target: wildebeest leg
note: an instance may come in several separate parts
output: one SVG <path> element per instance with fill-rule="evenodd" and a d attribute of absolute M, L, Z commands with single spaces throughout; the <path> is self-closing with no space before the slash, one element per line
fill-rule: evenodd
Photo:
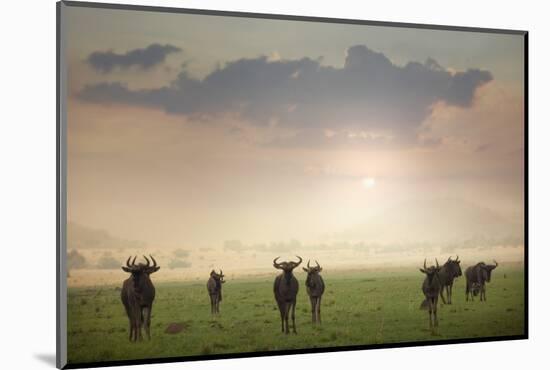
<path fill-rule="evenodd" d="M 438 327 L 437 307 L 438 302 L 438 298 L 437 295 L 434 299 L 434 305 L 433 303 L 434 309 L 433 313 L 434 315 L 434 327 Z"/>
<path fill-rule="evenodd" d="M 132 341 L 134 340 L 134 320 L 130 312 L 128 313 L 129 319 L 129 329 L 130 333 L 129 336 L 129 340 Z"/>
<path fill-rule="evenodd" d="M 284 306 L 278 302 L 277 302 L 279 309 L 281 320 L 281 330 L 284 334 Z"/>
<path fill-rule="evenodd" d="M 149 340 L 151 339 L 150 332 L 150 325 L 151 311 L 151 307 L 143 307 L 143 317 L 144 319 L 143 324 L 148 341 Z"/>
<path fill-rule="evenodd" d="M 470 291 L 470 286 L 469 282 L 466 282 L 466 301 L 470 300 L 469 299 Z"/>
<path fill-rule="evenodd" d="M 428 302 L 428 315 L 430 319 L 430 330 L 433 326 L 432 319 L 432 299 L 430 298 L 426 298 L 426 299 Z"/>
<path fill-rule="evenodd" d="M 138 330 L 138 340 L 140 341 L 143 339 L 142 334 L 142 328 L 144 321 L 143 312 L 143 308 L 141 307 L 139 308 L 138 309 L 138 316 L 137 314 L 138 320 L 137 324 Z"/>
<path fill-rule="evenodd" d="M 480 301 L 486 301 L 485 284 L 483 284 L 481 289 L 480 296 Z"/>
<path fill-rule="evenodd" d="M 221 298 L 221 292 L 220 295 L 219 294 L 216 298 L 216 313 L 219 314 L 219 306 Z"/>
<path fill-rule="evenodd" d="M 133 322 L 131 313 L 127 308 L 126 310 L 129 322 L 129 341 L 132 341 L 133 337 Z"/>
<path fill-rule="evenodd" d="M 140 339 L 141 339 L 140 317 L 140 314 L 139 309 L 136 309 L 134 313 L 134 341 L 136 342 Z"/>
<path fill-rule="evenodd" d="M 132 308 L 132 321 L 133 339 L 132 339 L 134 342 L 141 338 L 141 332 L 140 327 L 141 323 L 140 320 L 141 314 L 139 306 L 134 308 Z"/>
<path fill-rule="evenodd" d="M 449 286 L 449 290 L 448 299 L 449 304 L 452 304 L 452 290 L 453 284 L 452 282 Z"/>
<path fill-rule="evenodd" d="M 291 305 L 291 303 L 287 302 L 285 302 L 285 334 L 289 334 L 289 325 L 288 321 L 290 313 Z"/>
<path fill-rule="evenodd" d="M 296 334 L 297 334 L 295 320 L 295 314 L 296 300 L 295 300 L 291 302 L 292 308 L 292 315 L 293 333 Z"/>
<path fill-rule="evenodd" d="M 320 309 L 321 305 L 321 297 L 320 295 L 317 299 L 317 321 L 320 325 L 321 321 Z"/>
<path fill-rule="evenodd" d="M 316 320 L 316 301 L 315 297 L 310 296 L 311 311 L 312 319 L 312 324 L 315 324 Z"/>
<path fill-rule="evenodd" d="M 125 311 L 127 315 L 129 322 L 129 340 L 132 341 L 133 330 L 131 329 L 133 328 L 131 312 L 128 306 L 124 305 L 125 309 Z"/>
<path fill-rule="evenodd" d="M 440 296 L 443 303 L 441 304 L 447 304 L 445 297 L 443 294 L 443 289 L 442 287 L 439 291 L 439 296 Z M 435 301 L 437 304 L 437 299 Z"/>

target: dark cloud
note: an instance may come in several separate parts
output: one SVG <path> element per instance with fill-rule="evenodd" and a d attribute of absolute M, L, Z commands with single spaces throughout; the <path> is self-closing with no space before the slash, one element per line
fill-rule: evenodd
<path fill-rule="evenodd" d="M 191 77 L 184 69 L 170 85 L 159 88 L 132 90 L 120 83 L 104 83 L 86 86 L 79 94 L 80 99 L 97 103 L 120 103 L 158 108 L 170 113 L 202 117 L 228 112 L 236 113 L 253 125 L 264 126 L 274 123 L 283 127 L 291 127 L 298 130 L 318 130 L 313 134 L 325 141 L 321 130 L 330 129 L 351 130 L 350 139 L 357 135 L 378 143 L 389 138 L 396 144 L 417 139 L 417 130 L 423 121 L 431 112 L 434 103 L 441 101 L 452 106 L 467 107 L 471 106 L 477 88 L 493 79 L 489 71 L 475 69 L 454 73 L 447 71 L 434 60 L 429 58 L 425 63 L 410 62 L 403 66 L 395 65 L 383 54 L 361 45 L 349 48 L 343 68 L 321 66 L 320 61 L 307 58 L 296 60 L 270 60 L 264 56 L 253 59 L 242 59 L 230 62 L 214 71 L 201 80 Z M 307 140 L 318 141 L 304 135 L 313 131 L 304 131 L 299 137 L 289 138 L 299 145 L 307 144 Z M 390 135 L 379 135 L 378 130 L 383 130 Z"/>
<path fill-rule="evenodd" d="M 168 44 L 164 45 L 154 43 L 143 49 L 135 49 L 122 54 L 118 54 L 112 51 L 97 51 L 92 53 L 88 56 L 87 61 L 93 68 L 101 72 L 107 73 L 116 68 L 126 69 L 133 66 L 137 66 L 146 69 L 163 62 L 168 54 L 181 51 L 180 48 Z"/>

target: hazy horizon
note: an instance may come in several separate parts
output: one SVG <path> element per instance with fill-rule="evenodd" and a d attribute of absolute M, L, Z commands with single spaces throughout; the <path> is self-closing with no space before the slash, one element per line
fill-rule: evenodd
<path fill-rule="evenodd" d="M 68 7 L 67 11 L 68 115 L 68 250 L 85 258 L 79 268 L 114 269 L 129 255 L 157 254 L 164 268 L 195 272 L 225 264 L 235 270 L 246 260 L 246 269 L 269 268 L 269 258 L 282 254 L 287 258 L 299 253 L 339 266 L 384 264 L 388 260 L 406 264 L 459 251 L 469 258 L 488 258 L 497 251 L 508 262 L 522 259 L 524 236 L 524 48 L 522 35 L 383 27 Z"/>

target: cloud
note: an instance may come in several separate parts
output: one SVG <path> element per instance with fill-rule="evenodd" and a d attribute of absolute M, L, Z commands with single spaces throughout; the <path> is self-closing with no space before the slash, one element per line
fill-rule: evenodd
<path fill-rule="evenodd" d="M 165 87 L 133 90 L 118 81 L 85 86 L 77 96 L 85 101 L 103 104 L 118 103 L 156 108 L 172 114 L 179 114 L 204 119 L 226 113 L 236 114 L 243 120 L 254 126 L 265 127 L 275 126 L 295 129 L 298 134 L 288 138 L 288 145 L 308 145 L 308 140 L 317 143 L 327 138 L 321 134 L 327 130 L 353 130 L 357 133 L 364 133 L 367 143 L 375 144 L 385 140 L 383 136 L 391 136 L 394 144 L 402 144 L 416 140 L 419 127 L 430 114 L 436 102 L 465 109 L 472 105 L 477 88 L 492 80 L 492 75 L 489 71 L 474 69 L 452 73 L 430 58 L 424 64 L 412 61 L 402 66 L 393 64 L 389 58 L 362 45 L 349 47 L 343 67 L 339 68 L 321 65 L 319 60 L 307 58 L 292 60 L 274 60 L 264 56 L 251 59 L 241 59 L 230 62 L 212 72 L 202 80 L 191 77 L 184 67 L 176 79 Z M 382 136 L 375 133 L 381 130 L 388 131 Z M 311 133 L 320 137 L 311 139 Z"/>
<path fill-rule="evenodd" d="M 145 69 L 147 69 L 164 62 L 168 54 L 180 52 L 180 48 L 168 44 L 164 45 L 154 43 L 143 49 L 137 49 L 131 50 L 123 54 L 118 54 L 112 51 L 95 51 L 88 56 L 87 61 L 95 70 L 105 73 L 110 72 L 116 68 L 125 69 L 135 66 Z"/>

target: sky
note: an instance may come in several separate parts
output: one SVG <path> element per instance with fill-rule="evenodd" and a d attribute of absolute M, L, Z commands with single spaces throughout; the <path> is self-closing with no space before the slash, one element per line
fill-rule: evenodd
<path fill-rule="evenodd" d="M 469 240 L 522 240 L 524 203 L 523 37 L 519 35 L 244 18 L 67 7 L 67 28 L 68 102 L 68 216 L 73 245 L 85 250 L 91 243 L 115 250 L 205 250 L 212 248 L 268 251 L 284 244 L 289 253 L 324 243 L 373 243 L 409 247 L 422 243 L 448 245 Z"/>

